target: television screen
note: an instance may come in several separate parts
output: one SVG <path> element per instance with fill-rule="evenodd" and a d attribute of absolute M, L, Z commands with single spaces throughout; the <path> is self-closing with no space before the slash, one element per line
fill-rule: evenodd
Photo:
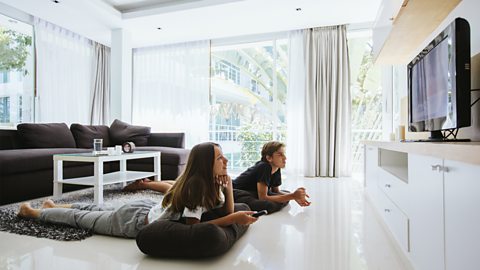
<path fill-rule="evenodd" d="M 452 106 L 451 102 L 452 90 L 454 86 L 451 81 L 451 74 L 454 74 L 454 61 L 452 61 L 453 54 L 450 52 L 451 48 L 451 41 L 449 46 L 448 39 L 444 39 L 441 43 L 431 50 L 428 54 L 412 67 L 412 121 L 416 122 L 439 118 L 443 120 L 442 126 L 434 127 L 425 127 L 432 129 L 445 127 L 446 124 L 451 127 L 453 123 L 447 123 L 452 121 Z"/>
<path fill-rule="evenodd" d="M 468 21 L 458 18 L 448 26 L 419 54 L 408 64 L 409 108 L 409 130 L 415 132 L 432 131 L 432 139 L 441 140 L 445 139 L 440 131 L 457 129 L 461 127 L 470 126 L 471 113 L 470 106 L 470 33 Z"/>

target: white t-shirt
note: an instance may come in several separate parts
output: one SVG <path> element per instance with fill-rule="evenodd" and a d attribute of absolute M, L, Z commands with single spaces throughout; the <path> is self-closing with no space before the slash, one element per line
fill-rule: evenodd
<path fill-rule="evenodd" d="M 182 217 L 191 218 L 195 218 L 200 220 L 203 213 L 207 212 L 207 209 L 201 206 L 199 206 L 195 209 L 192 210 L 185 207 L 183 213 L 171 211 L 170 205 L 166 208 L 162 207 L 161 203 L 151 208 L 148 214 L 148 222 L 149 224 L 153 222 L 158 219 L 171 220 L 178 220 Z M 219 195 L 220 193 L 220 203 L 214 208 L 218 208 L 223 206 L 225 202 L 225 196 L 220 186 Z"/>

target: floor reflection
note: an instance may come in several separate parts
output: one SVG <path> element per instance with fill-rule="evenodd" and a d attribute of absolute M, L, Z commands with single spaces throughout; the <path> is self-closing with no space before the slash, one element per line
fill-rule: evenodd
<path fill-rule="evenodd" d="M 397 270 L 408 269 L 406 264 L 396 251 L 395 246 L 379 222 L 369 203 L 364 199 L 362 182 L 351 178 L 329 179 L 294 177 L 289 177 L 283 187 L 293 191 L 297 186 L 305 186 L 311 198 L 312 206 L 303 209 L 294 202 L 280 212 L 261 217 L 233 247 L 223 256 L 201 260 L 158 259 L 145 256 L 137 248 L 134 240 L 129 240 L 103 236 L 95 236 L 79 242 L 63 242 L 16 235 L 0 232 L 0 269 L 66 269 L 70 270 L 81 269 L 176 269 L 286 269 L 301 270 L 305 269 L 346 270 L 359 270 L 380 269 Z"/>

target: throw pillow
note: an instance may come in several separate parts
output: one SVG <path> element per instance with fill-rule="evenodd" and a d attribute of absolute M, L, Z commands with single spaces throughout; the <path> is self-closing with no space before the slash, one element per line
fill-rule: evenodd
<path fill-rule="evenodd" d="M 110 138 L 115 145 L 124 143 L 129 141 L 133 142 L 137 146 L 146 146 L 151 132 L 151 128 L 144 126 L 134 126 L 116 119 L 111 125 L 109 130 Z"/>
<path fill-rule="evenodd" d="M 204 222 L 192 225 L 188 225 L 178 222 L 166 220 L 158 220 L 144 227 L 136 237 L 136 241 L 137 245 L 142 252 L 148 255 L 156 257 L 181 258 L 202 258 L 216 256 L 223 254 L 229 250 L 234 244 L 247 230 L 248 226 L 234 224 L 229 226 L 223 227 Z"/>
<path fill-rule="evenodd" d="M 49 123 L 43 124 L 25 123 L 17 125 L 17 131 L 19 135 L 21 141 L 24 148 L 75 148 L 76 146 L 74 138 L 68 127 L 65 123 Z"/>
<path fill-rule="evenodd" d="M 93 139 L 103 139 L 103 147 L 108 147 L 113 145 L 110 144 L 109 131 L 109 127 L 102 125 L 91 125 L 71 124 L 70 129 L 75 139 L 76 144 L 78 148 L 93 148 Z"/>
<path fill-rule="evenodd" d="M 249 226 L 234 224 L 224 227 L 204 222 L 192 225 L 187 225 L 183 223 L 169 220 L 158 220 L 144 227 L 136 237 L 136 241 L 137 245 L 142 252 L 151 256 L 159 257 L 194 258 L 202 258 L 216 256 L 220 255 L 228 251 L 235 243 L 247 230 Z M 203 214 L 201 219 L 204 221 L 212 220 L 223 216 L 220 209 L 214 209 Z M 234 204 L 234 211 L 247 211 L 251 209 L 245 204 Z"/>

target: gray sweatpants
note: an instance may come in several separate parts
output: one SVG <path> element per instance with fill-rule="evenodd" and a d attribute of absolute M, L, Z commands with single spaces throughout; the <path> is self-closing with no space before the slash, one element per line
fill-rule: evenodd
<path fill-rule="evenodd" d="M 130 238 L 135 238 L 139 231 L 146 226 L 145 220 L 151 208 L 158 203 L 147 199 L 130 202 L 117 209 L 110 206 L 89 204 L 73 204 L 71 208 L 53 208 L 43 209 L 40 215 L 40 220 L 49 223 L 65 224 L 74 227 L 91 230 L 95 233 Z"/>

